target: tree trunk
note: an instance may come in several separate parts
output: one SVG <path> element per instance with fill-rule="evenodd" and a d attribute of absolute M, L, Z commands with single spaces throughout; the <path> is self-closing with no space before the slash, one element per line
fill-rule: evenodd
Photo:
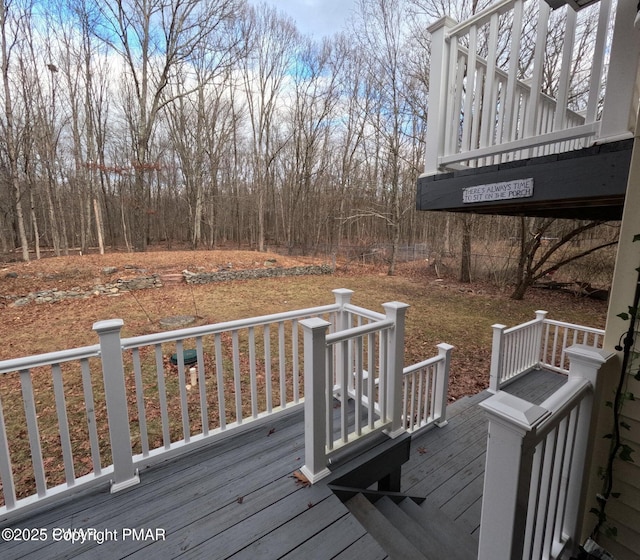
<path fill-rule="evenodd" d="M 18 171 L 18 157 L 15 139 L 15 129 L 13 117 L 13 108 L 9 75 L 9 61 L 7 39 L 7 18 L 10 7 L 4 2 L 0 7 L 0 24 L 2 59 L 2 69 L 5 104 L 5 115 L 6 123 L 5 138 L 7 155 L 9 167 L 9 180 L 14 197 L 14 206 L 22 252 L 23 261 L 29 261 L 29 251 L 22 204 L 22 191 Z"/>
<path fill-rule="evenodd" d="M 471 239 L 472 219 L 468 216 L 464 216 L 462 219 L 462 238 L 461 257 L 460 282 L 467 283 L 471 283 Z"/>

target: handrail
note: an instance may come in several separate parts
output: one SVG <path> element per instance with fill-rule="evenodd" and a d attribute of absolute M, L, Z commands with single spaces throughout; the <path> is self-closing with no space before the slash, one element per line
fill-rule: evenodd
<path fill-rule="evenodd" d="M 511 9 L 517 0 L 502 0 L 490 6 L 489 6 L 463 22 L 458 23 L 449 30 L 447 34 L 447 39 L 459 35 L 465 35 L 471 27 L 478 27 L 487 23 L 494 14 L 502 15 Z"/>
<path fill-rule="evenodd" d="M 220 333 L 265 325 L 293 319 L 334 312 L 340 308 L 336 303 L 328 305 L 268 315 L 201 326 L 175 330 L 129 338 L 121 339 L 122 348 L 126 349 L 182 340 Z"/>
<path fill-rule="evenodd" d="M 356 327 L 354 327 L 327 335 L 326 340 L 326 345 L 336 344 L 372 333 L 393 327 L 394 325 L 393 321 L 386 319 L 383 320 Z"/>
<path fill-rule="evenodd" d="M 4 374 L 46 366 L 84 359 L 98 357 L 100 352 L 100 347 L 97 343 L 96 345 L 82 347 L 61 351 L 50 352 L 31 356 L 0 361 L 0 374 Z"/>
<path fill-rule="evenodd" d="M 579 541 L 584 487 L 583 481 L 589 462 L 587 451 L 591 435 L 593 393 L 601 366 L 613 355 L 587 346 L 572 346 L 566 350 L 572 360 L 568 381 L 539 406 L 502 391 L 480 404 L 489 416 L 489 433 L 480 529 L 479 560 L 492 560 L 496 558 L 558 559 L 575 553 Z"/>

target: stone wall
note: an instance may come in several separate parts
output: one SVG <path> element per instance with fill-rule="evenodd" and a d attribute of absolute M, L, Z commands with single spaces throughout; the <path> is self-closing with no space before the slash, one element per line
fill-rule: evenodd
<path fill-rule="evenodd" d="M 192 284 L 205 284 L 233 280 L 249 280 L 262 278 L 309 275 L 321 275 L 333 273 L 333 268 L 327 265 L 319 266 L 302 266 L 290 268 L 273 267 L 261 269 L 233 270 L 226 270 L 218 272 L 202 273 L 194 273 L 184 270 L 183 274 L 186 282 Z"/>
<path fill-rule="evenodd" d="M 155 288 L 161 288 L 163 284 L 161 276 L 156 274 L 148 276 L 142 276 L 130 279 L 119 279 L 113 282 L 97 285 L 88 291 L 79 288 L 68 290 L 51 289 L 34 292 L 19 296 L 5 295 L 0 297 L 10 302 L 14 306 L 22 306 L 33 302 L 41 304 L 46 303 L 51 303 L 67 299 L 84 299 L 94 296 L 108 296 L 115 297 L 127 291 Z M 319 266 L 304 266 L 289 268 L 274 267 L 262 269 L 236 270 L 228 270 L 210 273 L 194 273 L 187 270 L 182 272 L 183 281 L 192 284 L 204 284 L 235 280 L 247 280 L 271 277 L 332 274 L 334 269 L 326 264 Z"/>

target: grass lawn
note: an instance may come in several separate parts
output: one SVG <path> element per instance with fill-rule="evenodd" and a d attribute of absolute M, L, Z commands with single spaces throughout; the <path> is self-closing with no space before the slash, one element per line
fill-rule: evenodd
<path fill-rule="evenodd" d="M 563 294 L 532 290 L 523 301 L 512 301 L 507 293 L 488 286 L 464 285 L 430 275 L 421 263 L 400 266 L 398 275 L 391 277 L 375 267 L 339 266 L 334 275 L 274 278 L 194 286 L 175 284 L 157 288 L 48 303 L 14 306 L 5 298 L 0 309 L 0 333 L 4 343 L 0 348 L 0 360 L 98 343 L 91 325 L 102 319 L 119 318 L 124 320 L 123 337 L 161 332 L 160 319 L 173 315 L 195 315 L 201 325 L 334 303 L 333 288 L 353 289 L 353 304 L 382 312 L 381 303 L 396 301 L 408 303 L 405 343 L 405 365 L 416 363 L 437 354 L 436 343 L 445 342 L 454 345 L 449 390 L 450 401 L 480 391 L 488 386 L 493 323 L 502 323 L 511 326 L 532 319 L 537 308 L 549 311 L 549 318 L 603 328 L 607 304 Z M 107 255 L 82 258 L 47 259 L 36 263 L 5 265 L 0 280 L 0 296 L 13 296 L 44 289 L 89 289 L 104 279 L 103 268 L 114 265 L 120 274 L 133 274 L 122 265 L 132 259 L 133 255 Z M 195 253 L 150 253 L 135 256 L 137 274 L 217 269 L 222 262 L 238 268 L 263 267 L 263 260 L 274 257 L 282 267 L 308 263 L 273 255 L 220 251 Z M 34 482 L 18 373 L 0 378 L 0 395 L 19 495 L 29 495 Z M 64 481 L 50 368 L 32 372 L 34 393 L 48 485 Z M 73 441 L 83 448 L 74 450 L 76 476 L 91 470 L 80 373 L 64 366 L 63 375 Z M 176 380 L 167 373 L 172 441 L 181 438 L 180 404 Z M 158 392 L 155 365 L 144 371 L 144 358 L 154 365 L 152 348 L 142 353 L 145 396 L 153 401 Z M 103 410 L 98 404 L 96 412 L 103 465 L 109 463 L 110 453 Z M 155 447 L 162 435 L 158 411 L 147 406 L 148 431 Z M 136 430 L 135 381 L 126 379 L 131 394 L 130 411 L 133 434 Z M 100 370 L 93 368 L 97 404 L 101 397 Z M 192 418 L 197 418 L 197 391 L 188 395 Z M 233 409 L 233 390 L 229 391 L 228 409 Z M 132 446 L 139 452 L 140 441 L 132 438 Z M 217 391 L 213 383 L 207 390 L 212 396 Z"/>

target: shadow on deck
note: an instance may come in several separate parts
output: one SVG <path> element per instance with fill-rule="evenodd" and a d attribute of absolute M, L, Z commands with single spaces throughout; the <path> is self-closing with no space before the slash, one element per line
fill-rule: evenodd
<path fill-rule="evenodd" d="M 0 540 L 0 557 L 5 560 L 21 558 L 153 558 L 157 560 L 174 558 L 241 559 L 384 559 L 388 555 L 334 494 L 324 482 L 305 488 L 292 475 L 303 463 L 304 445 L 302 413 L 298 412 L 266 425 L 262 425 L 208 447 L 143 471 L 140 484 L 111 496 L 108 488 L 83 492 L 57 505 L 2 525 L 5 529 Z M 409 461 L 403 466 L 401 490 L 409 495 L 426 497 L 425 503 L 438 508 L 457 525 L 451 532 L 463 531 L 477 540 L 479 530 L 486 443 L 487 421 L 485 413 L 477 404 L 491 395 L 486 392 L 461 399 L 448 407 L 448 425 L 413 436 Z M 564 376 L 539 370 L 521 378 L 506 389 L 510 392 L 535 403 L 540 403 L 566 380 Z"/>

